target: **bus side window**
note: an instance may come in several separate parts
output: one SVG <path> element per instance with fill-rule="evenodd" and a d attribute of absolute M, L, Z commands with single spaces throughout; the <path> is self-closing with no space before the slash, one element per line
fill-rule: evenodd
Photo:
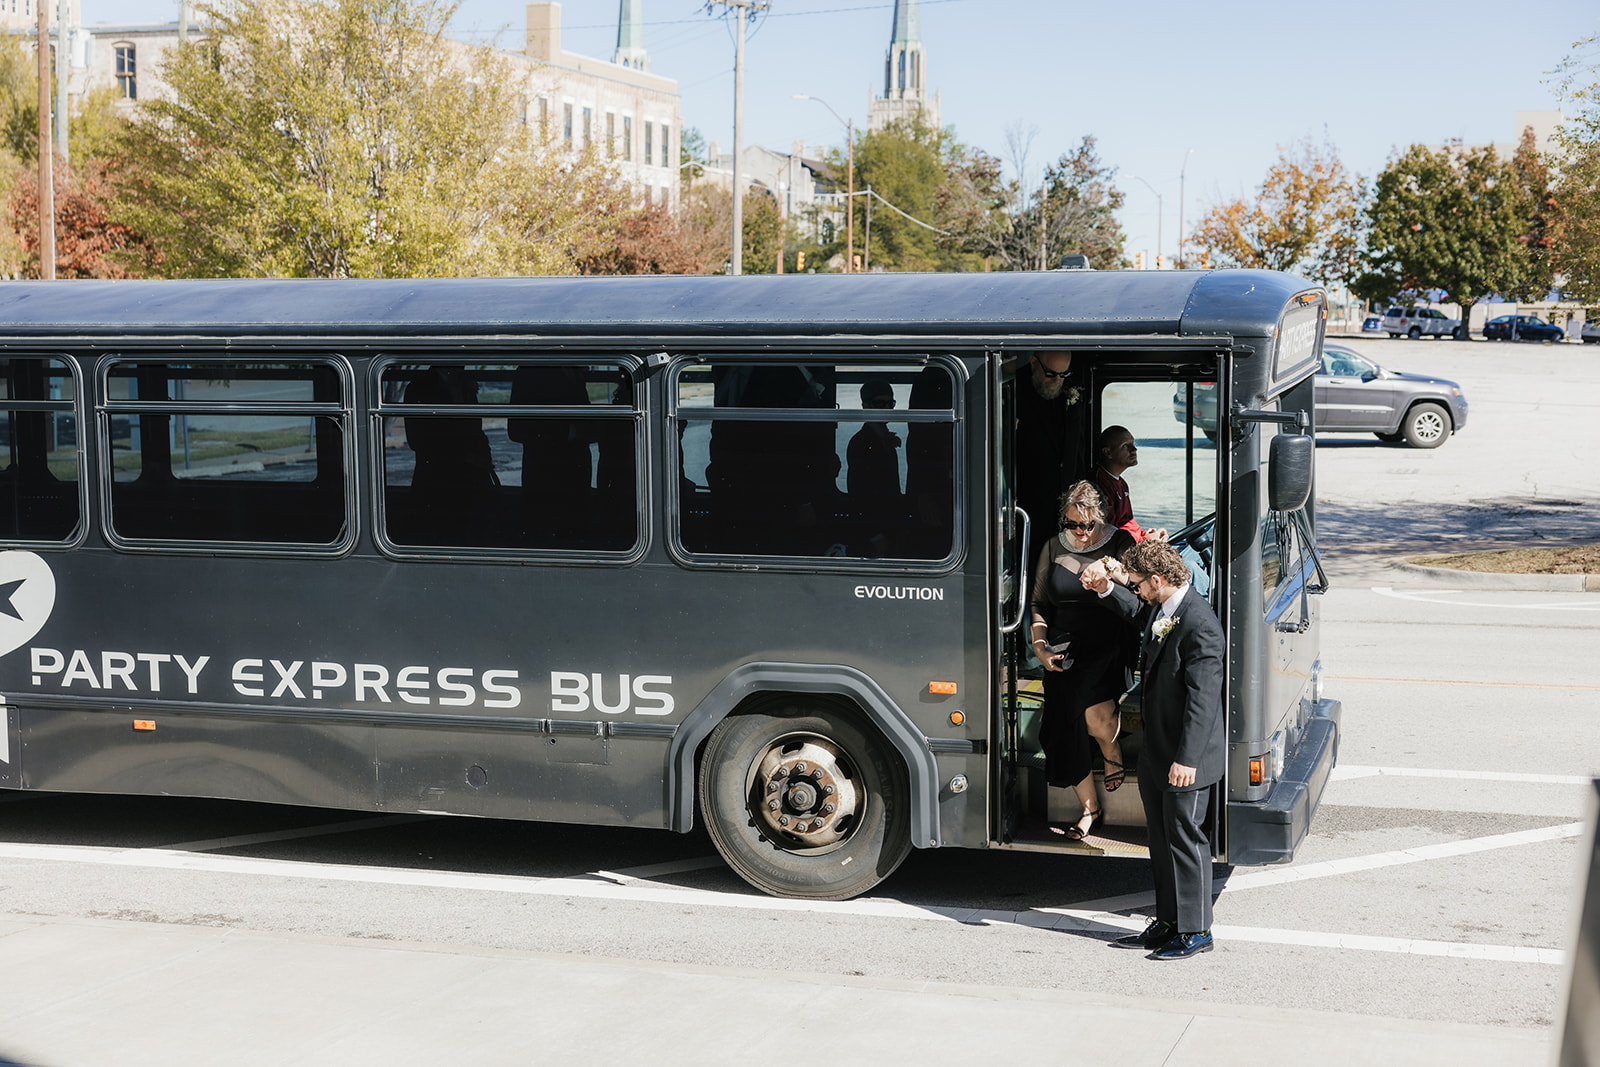
<path fill-rule="evenodd" d="M 108 367 L 106 407 L 110 437 L 102 444 L 105 467 L 112 481 L 109 520 L 115 536 L 131 540 L 270 543 L 304 547 L 337 545 L 349 529 L 346 508 L 346 413 L 325 414 L 329 405 L 343 405 L 345 393 L 337 367 L 327 362 L 194 362 L 126 361 Z"/>
<path fill-rule="evenodd" d="M 62 360 L 20 357 L 0 360 L 0 471 L 0 541 L 60 542 L 71 539 L 81 520 L 77 450 L 79 427 L 76 414 L 74 377 Z M 15 411 L 4 407 L 5 400 L 51 403 L 52 410 Z"/>
<path fill-rule="evenodd" d="M 917 365 L 822 363 L 788 364 L 727 363 L 683 367 L 676 376 L 680 539 L 692 553 L 855 559 L 945 559 L 953 549 L 953 378 L 948 368 Z M 931 422 L 901 421 L 916 408 L 948 416 Z M 794 416 L 754 416 L 755 409 L 788 409 Z M 716 414 L 719 408 L 750 412 L 741 418 Z"/>
<path fill-rule="evenodd" d="M 630 373 L 618 365 L 520 362 L 499 364 L 408 364 L 385 367 L 381 395 L 385 397 L 383 528 L 388 541 L 401 548 L 469 548 L 512 551 L 627 551 L 638 542 L 637 473 L 638 431 Z M 428 413 L 424 408 L 466 404 L 486 409 L 480 417 Z M 441 460 L 453 474 L 439 482 L 432 473 L 434 445 L 447 445 Z M 608 417 L 584 418 L 573 413 L 581 407 L 616 413 Z M 456 383 L 440 391 L 437 382 Z"/>

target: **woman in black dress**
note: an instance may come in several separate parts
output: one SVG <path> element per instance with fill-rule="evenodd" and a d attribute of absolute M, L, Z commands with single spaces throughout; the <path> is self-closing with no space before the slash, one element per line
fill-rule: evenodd
<path fill-rule="evenodd" d="M 1135 543 L 1131 533 L 1108 524 L 1103 496 L 1091 481 L 1079 481 L 1061 498 L 1059 534 L 1049 540 L 1038 560 L 1032 594 L 1032 649 L 1045 668 L 1041 742 L 1045 752 L 1047 782 L 1052 786 L 1073 788 L 1083 806 L 1083 816 L 1064 830 L 1070 840 L 1083 840 L 1100 815 L 1092 775 L 1091 739 L 1098 744 L 1105 763 L 1104 789 L 1113 792 L 1124 782 L 1123 756 L 1117 741 L 1120 724 L 1117 699 L 1132 683 L 1127 624 L 1079 581 L 1084 568 L 1106 556 L 1116 557 Z"/>

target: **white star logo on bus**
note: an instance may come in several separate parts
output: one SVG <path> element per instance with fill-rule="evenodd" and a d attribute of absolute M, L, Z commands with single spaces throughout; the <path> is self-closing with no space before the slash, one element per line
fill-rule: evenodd
<path fill-rule="evenodd" d="M 46 561 L 35 553 L 24 551 L 0 551 L 0 656 L 8 654 L 30 641 L 48 621 L 54 606 L 56 591 L 54 575 Z"/>

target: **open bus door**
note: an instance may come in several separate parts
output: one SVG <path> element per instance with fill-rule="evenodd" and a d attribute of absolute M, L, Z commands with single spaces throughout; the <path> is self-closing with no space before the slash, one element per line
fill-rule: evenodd
<path fill-rule="evenodd" d="M 1106 794 L 1095 771 L 1097 792 L 1106 817 L 1087 841 L 1073 842 L 1048 827 L 1074 821 L 1081 810 L 1073 791 L 1046 786 L 1036 728 L 1042 709 L 1041 684 L 1028 658 L 1025 638 L 1031 568 L 1024 559 L 1028 521 L 1041 522 L 1041 516 L 1024 517 L 1014 501 L 1016 394 L 1020 387 L 1015 356 L 992 361 L 991 481 L 998 524 L 992 563 L 998 601 L 995 674 L 997 718 L 991 755 L 994 789 L 992 828 L 997 843 L 1018 849 L 1146 856 L 1143 806 L 1138 795 L 1136 762 L 1141 736 L 1137 683 L 1125 699 L 1121 743 L 1128 774 L 1122 789 Z M 1218 568 L 1213 550 L 1219 494 L 1227 481 L 1216 441 L 1213 404 L 1222 401 L 1225 353 L 1192 348 L 1153 360 L 1131 355 L 1096 360 L 1090 371 L 1093 427 L 1126 426 L 1137 440 L 1142 461 L 1132 476 L 1135 516 L 1146 529 L 1166 528 L 1188 564 L 1198 590 L 1220 608 L 1226 568 Z"/>
<path fill-rule="evenodd" d="M 991 731 L 991 781 L 997 784 L 991 800 L 992 835 L 1003 844 L 1014 840 L 1017 820 L 1024 806 L 1024 785 L 1019 770 L 1021 735 L 1018 702 L 1019 633 L 1027 632 L 1024 624 L 1028 614 L 1028 565 L 1025 558 L 1031 518 L 1018 506 L 1015 495 L 1015 479 L 1017 356 L 996 353 L 990 357 L 990 439 L 986 451 L 990 458 L 993 514 L 996 522 L 991 571 L 998 578 L 996 590 L 998 629 L 993 646 L 994 705 L 999 720 Z"/>

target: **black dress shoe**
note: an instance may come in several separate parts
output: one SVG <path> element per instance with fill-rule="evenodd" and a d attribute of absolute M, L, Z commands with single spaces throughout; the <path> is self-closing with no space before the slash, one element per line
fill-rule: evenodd
<path fill-rule="evenodd" d="M 1117 938 L 1112 941 L 1111 946 L 1119 948 L 1149 950 L 1163 945 L 1174 938 L 1178 932 L 1175 924 L 1159 920 L 1151 920 L 1142 932 Z"/>
<path fill-rule="evenodd" d="M 1185 959 L 1203 952 L 1210 952 L 1214 946 L 1214 939 L 1209 930 L 1195 933 L 1180 933 L 1155 949 L 1147 958 L 1161 960 L 1170 960 Z"/>

